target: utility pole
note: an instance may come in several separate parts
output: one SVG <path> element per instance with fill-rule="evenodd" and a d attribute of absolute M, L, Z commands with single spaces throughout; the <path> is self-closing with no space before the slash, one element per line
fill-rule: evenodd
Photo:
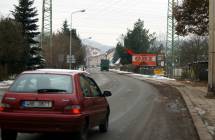
<path fill-rule="evenodd" d="M 49 52 L 49 58 L 48 56 L 49 61 L 48 64 L 51 65 L 52 63 L 52 0 L 43 0 L 42 11 L 42 23 L 41 40 L 41 47 L 43 50 L 43 46 L 44 40 L 48 39 L 46 40 L 48 40 L 47 44 L 48 42 Z"/>
<path fill-rule="evenodd" d="M 209 64 L 208 71 L 209 69 L 208 73 L 209 71 L 208 78 L 208 95 L 211 96 L 209 95 L 214 95 L 215 93 L 215 2 L 214 0 L 210 0 L 209 3 L 209 62 L 208 66 Z"/>
<path fill-rule="evenodd" d="M 82 13 L 86 11 L 84 8 L 83 10 L 81 10 L 73 11 L 71 14 L 71 21 L 70 25 L 71 23 L 70 28 L 70 39 L 69 54 L 69 59 L 68 57 L 69 61 L 68 60 L 69 63 L 69 69 L 72 69 L 72 63 L 75 63 L 75 59 L 73 54 L 72 56 L 72 18 L 73 14 L 80 13 Z"/>
<path fill-rule="evenodd" d="M 176 46 L 176 40 L 178 39 L 178 35 L 175 34 L 175 25 L 176 23 L 175 18 L 173 14 L 174 7 L 178 4 L 178 0 L 168 0 L 168 4 L 167 19 L 167 28 L 166 45 L 165 53 L 166 63 L 166 71 L 167 75 L 171 76 L 172 77 L 174 76 L 175 62 L 175 58 L 174 49 Z M 169 62 L 171 64 L 168 64 L 168 59 L 167 61 L 169 55 L 171 56 L 171 58 Z M 171 53 L 170 54 L 168 53 L 168 49 L 171 49 Z"/>

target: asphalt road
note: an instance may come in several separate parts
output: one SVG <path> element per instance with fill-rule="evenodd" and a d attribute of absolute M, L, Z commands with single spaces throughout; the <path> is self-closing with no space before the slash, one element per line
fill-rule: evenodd
<path fill-rule="evenodd" d="M 159 87 L 156 88 L 144 82 L 125 76 L 109 72 L 100 72 L 94 69 L 95 70 L 91 70 L 92 75 L 101 87 L 103 91 L 108 90 L 112 91 L 113 95 L 108 98 L 110 105 L 111 110 L 109 131 L 103 134 L 99 133 L 97 128 L 90 130 L 89 135 L 89 140 L 198 140 L 197 134 L 195 130 L 191 119 L 182 99 L 181 98 L 178 93 L 174 93 L 174 90 L 166 87 L 159 88 Z M 27 134 L 19 134 L 18 140 L 33 140 L 62 139 L 62 135 L 49 135 L 35 134 L 31 135 Z"/>

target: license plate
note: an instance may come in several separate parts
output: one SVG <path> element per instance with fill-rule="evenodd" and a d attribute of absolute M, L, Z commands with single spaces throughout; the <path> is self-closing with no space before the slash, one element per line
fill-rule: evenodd
<path fill-rule="evenodd" d="M 22 103 L 22 107 L 27 108 L 51 108 L 52 106 L 52 102 L 50 101 L 23 101 Z"/>

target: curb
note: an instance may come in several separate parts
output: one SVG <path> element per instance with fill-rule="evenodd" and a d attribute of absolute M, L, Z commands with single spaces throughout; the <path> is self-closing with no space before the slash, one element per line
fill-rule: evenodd
<path fill-rule="evenodd" d="M 191 115 L 193 122 L 195 126 L 200 139 L 201 140 L 213 140 L 212 136 L 209 134 L 207 129 L 204 124 L 203 120 L 199 117 L 198 112 L 194 110 L 194 107 L 188 96 L 185 95 L 187 94 L 186 91 L 181 89 L 180 87 L 176 87 L 177 89 L 181 94 L 184 100 Z"/>
<path fill-rule="evenodd" d="M 200 140 L 213 140 L 212 136 L 209 134 L 208 130 L 205 126 L 203 121 L 198 114 L 196 110 L 195 110 L 193 105 L 188 96 L 185 95 L 190 93 L 188 93 L 184 90 L 181 88 L 167 83 L 162 83 L 164 84 L 166 84 L 177 89 L 181 94 L 181 95 L 183 98 L 185 102 L 191 116 L 196 130 Z M 154 81 L 158 82 L 157 80 L 142 78 L 137 78 L 131 75 L 128 75 L 131 73 L 123 73 L 122 71 L 122 73 L 112 70 L 110 71 L 118 74 L 119 74 L 128 76 L 133 78 L 136 79 L 147 82 L 148 83 L 153 85 L 155 84 Z M 159 82 L 160 85 L 162 82 Z M 184 87 L 188 88 L 186 86 L 186 85 Z"/>

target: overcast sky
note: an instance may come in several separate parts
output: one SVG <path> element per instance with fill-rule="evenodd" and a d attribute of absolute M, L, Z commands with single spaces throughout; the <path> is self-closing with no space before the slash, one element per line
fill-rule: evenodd
<path fill-rule="evenodd" d="M 66 18 L 70 24 L 70 13 L 74 11 L 82 9 L 86 9 L 86 13 L 77 13 L 73 15 L 73 19 L 72 23 L 74 28 L 76 28 L 79 34 L 82 39 L 90 37 L 94 40 L 107 45 L 115 46 L 120 35 L 125 34 L 128 28 L 132 28 L 135 21 L 139 18 L 145 21 L 145 25 L 151 32 L 155 32 L 159 35 L 166 32 L 166 19 L 168 0 L 53 0 L 53 29 L 56 33 L 62 26 L 63 22 Z M 17 4 L 19 0 L 0 0 L 0 15 L 7 16 L 11 13 L 9 11 L 14 9 L 13 4 Z M 39 25 L 41 25 L 41 18 L 42 0 L 35 0 L 35 5 L 39 13 L 39 19 L 40 17 Z"/>

